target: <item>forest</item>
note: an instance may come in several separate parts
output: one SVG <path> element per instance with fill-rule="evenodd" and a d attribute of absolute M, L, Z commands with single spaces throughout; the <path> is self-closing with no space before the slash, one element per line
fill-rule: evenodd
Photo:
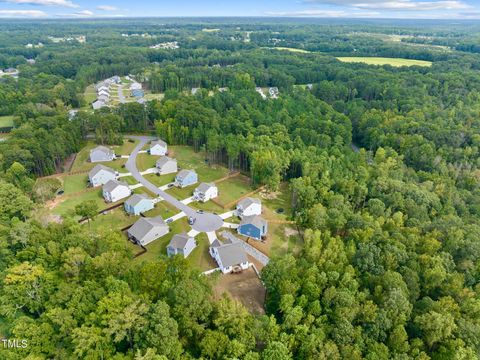
<path fill-rule="evenodd" d="M 139 19 L 135 20 L 0 22 L 0 68 L 14 67 L 20 70 L 19 78 L 0 77 L 0 116 L 14 116 L 14 128 L 0 143 L 0 336 L 29 341 L 26 349 L 0 349 L 1 359 L 235 359 L 258 360 L 321 359 L 467 360 L 480 358 L 480 59 L 476 43 L 480 34 L 479 25 L 429 22 L 420 26 L 411 22 L 299 20 L 222 19 L 203 21 Z M 187 145 L 207 154 L 209 163 L 225 165 L 248 175 L 253 182 L 273 192 L 286 182 L 292 193 L 293 220 L 304 235 L 301 254 L 274 258 L 259 274 L 267 292 L 264 314 L 254 314 L 227 296 L 217 300 L 212 294 L 213 278 L 202 276 L 182 259 L 162 257 L 150 262 L 136 262 L 120 233 L 114 230 L 94 231 L 68 217 L 61 223 L 51 222 L 41 215 L 45 201 L 54 197 L 57 187 L 48 188 L 41 179 L 58 171 L 69 156 L 78 152 L 90 136 L 101 144 L 119 144 L 124 133 L 155 134 L 170 144 Z M 135 75 L 151 93 L 163 93 L 163 99 L 90 111 L 83 92 L 88 85 L 114 75 Z M 393 67 L 339 62 L 336 56 L 376 56 L 433 61 L 431 67 Z M 87 43 L 49 43 L 48 36 L 86 35 Z M 263 100 L 255 87 L 279 87 L 280 98 Z M 180 49 L 149 49 L 151 45 L 165 41 L 179 41 Z M 149 33 L 153 37 L 124 37 L 120 34 Z M 41 48 L 25 48 L 25 43 L 45 43 Z M 222 29 L 214 33 L 201 31 L 207 26 Z M 70 109 L 80 110 L 72 120 L 67 114 Z M 306 52 L 275 49 L 276 45 Z M 402 36 L 402 41 L 390 41 L 392 35 Z M 201 88 L 194 96 L 189 90 Z M 34 57 L 35 65 L 25 63 Z"/>

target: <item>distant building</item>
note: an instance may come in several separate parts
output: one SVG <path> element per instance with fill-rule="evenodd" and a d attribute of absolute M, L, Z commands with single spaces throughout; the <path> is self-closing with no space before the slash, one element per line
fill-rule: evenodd
<path fill-rule="evenodd" d="M 142 89 L 142 85 L 141 84 L 137 82 L 134 82 L 130 84 L 130 90 L 140 90 Z"/>
<path fill-rule="evenodd" d="M 151 155 L 162 156 L 166 155 L 166 154 L 168 150 L 167 143 L 164 141 L 160 139 L 159 140 L 155 140 L 151 142 L 150 146 L 149 151 Z"/>
<path fill-rule="evenodd" d="M 196 172 L 192 170 L 187 170 L 185 169 L 180 171 L 177 175 L 175 179 L 175 184 L 176 186 L 181 188 L 192 185 L 198 182 L 198 176 Z"/>
<path fill-rule="evenodd" d="M 102 86 L 102 89 L 98 91 L 98 97 L 102 96 L 106 96 L 108 98 L 110 97 L 110 93 L 109 90 L 105 90 Z"/>
<path fill-rule="evenodd" d="M 109 96 L 107 95 L 100 95 L 97 97 L 97 101 L 101 102 L 105 104 L 109 101 Z"/>
<path fill-rule="evenodd" d="M 96 101 L 92 103 L 92 108 L 95 110 L 97 110 L 102 108 L 106 106 L 107 106 L 105 102 L 101 100 L 96 100 Z"/>
<path fill-rule="evenodd" d="M 201 89 L 199 88 L 192 88 L 191 90 L 191 94 L 194 95 L 196 95 L 199 90 Z"/>
<path fill-rule="evenodd" d="M 110 202 L 113 203 L 130 196 L 132 192 L 127 183 L 122 181 L 114 180 L 109 180 L 102 188 L 103 192 L 103 196 L 106 202 Z"/>
<path fill-rule="evenodd" d="M 262 207 L 260 199 L 247 197 L 239 201 L 236 208 L 237 214 L 237 216 L 241 217 L 245 216 L 260 215 L 262 212 Z"/>
<path fill-rule="evenodd" d="M 78 110 L 74 109 L 70 109 L 68 112 L 68 116 L 69 120 L 73 120 L 77 115 L 78 114 Z"/>
<path fill-rule="evenodd" d="M 194 199 L 197 201 L 206 202 L 209 200 L 218 196 L 218 189 L 216 185 L 212 183 L 201 183 L 195 190 L 193 194 Z"/>
<path fill-rule="evenodd" d="M 100 145 L 89 151 L 91 152 L 90 153 L 90 160 L 92 163 L 97 162 L 102 162 L 111 161 L 115 158 L 115 154 L 113 150 L 107 147 Z"/>
<path fill-rule="evenodd" d="M 128 237 L 133 241 L 143 246 L 145 246 L 155 240 L 165 235 L 169 232 L 169 228 L 161 216 L 150 218 L 141 218 L 135 222 L 135 224 L 127 230 Z"/>
<path fill-rule="evenodd" d="M 185 259 L 190 254 L 197 245 L 195 239 L 189 236 L 185 233 L 177 234 L 173 236 L 170 242 L 167 246 L 167 255 L 170 257 L 176 255 L 182 255 Z"/>
<path fill-rule="evenodd" d="M 266 220 L 261 217 L 257 215 L 250 216 L 244 216 L 237 230 L 239 234 L 253 238 L 257 240 L 261 240 L 263 236 L 265 236 L 268 230 L 268 225 Z"/>
<path fill-rule="evenodd" d="M 141 89 L 136 89 L 131 91 L 131 95 L 134 97 L 139 98 L 145 97 L 143 96 L 145 95 L 143 90 Z"/>
<path fill-rule="evenodd" d="M 153 209 L 154 207 L 153 199 L 144 194 L 133 194 L 124 204 L 125 211 L 129 214 L 134 215 L 139 215 L 143 213 Z"/>
<path fill-rule="evenodd" d="M 228 88 L 224 87 L 222 87 L 217 90 L 222 93 L 228 91 Z"/>
<path fill-rule="evenodd" d="M 88 176 L 90 185 L 93 187 L 101 186 L 105 184 L 111 180 L 116 180 L 118 175 L 116 171 L 108 167 L 101 164 L 98 164 L 90 171 Z"/>
<path fill-rule="evenodd" d="M 306 87 L 308 90 L 312 90 L 313 88 L 313 84 L 307 84 Z"/>
<path fill-rule="evenodd" d="M 178 170 L 177 163 L 176 159 L 173 159 L 167 156 L 164 156 L 157 160 L 156 165 L 157 170 L 160 175 L 163 175 L 172 173 L 176 173 Z"/>
<path fill-rule="evenodd" d="M 271 98 L 276 99 L 277 99 L 279 95 L 279 91 L 277 87 L 270 87 L 269 90 L 269 94 Z"/>
<path fill-rule="evenodd" d="M 255 88 L 256 92 L 260 94 L 262 98 L 263 99 L 265 100 L 267 98 L 262 89 L 263 88 L 257 87 Z"/>
<path fill-rule="evenodd" d="M 26 59 L 26 62 L 31 65 L 34 65 L 36 62 L 36 60 L 34 59 Z"/>
<path fill-rule="evenodd" d="M 217 263 L 221 271 L 225 274 L 230 273 L 237 270 L 246 270 L 250 266 L 247 255 L 241 243 L 236 243 L 222 244 L 217 238 L 212 244 L 210 248 L 210 253 Z"/>

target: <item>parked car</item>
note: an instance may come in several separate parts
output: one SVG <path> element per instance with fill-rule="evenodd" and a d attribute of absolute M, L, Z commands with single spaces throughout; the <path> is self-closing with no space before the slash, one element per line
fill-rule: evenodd
<path fill-rule="evenodd" d="M 192 217 L 189 217 L 188 220 L 189 225 L 193 225 L 195 223 L 196 219 Z"/>
<path fill-rule="evenodd" d="M 168 224 L 174 221 L 172 220 L 174 219 L 170 218 L 166 220 L 167 225 Z"/>
<path fill-rule="evenodd" d="M 61 190 L 58 190 L 57 195 L 63 195 L 64 194 L 64 190 L 63 189 L 59 189 Z"/>
<path fill-rule="evenodd" d="M 203 212 L 205 211 L 200 209 L 196 211 L 197 213 L 201 214 L 205 213 Z"/>
<path fill-rule="evenodd" d="M 167 188 L 172 188 L 174 185 L 174 183 L 171 183 L 167 185 Z"/>

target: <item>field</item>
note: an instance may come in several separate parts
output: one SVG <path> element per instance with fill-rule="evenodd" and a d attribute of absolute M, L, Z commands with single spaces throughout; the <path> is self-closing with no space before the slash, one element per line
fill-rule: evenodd
<path fill-rule="evenodd" d="M 90 104 L 95 101 L 97 96 L 95 87 L 94 85 L 90 85 L 85 89 L 84 94 L 84 99 L 86 104 L 85 106 L 89 108 L 90 108 Z"/>
<path fill-rule="evenodd" d="M 15 126 L 14 125 L 14 120 L 15 116 L 11 115 L 7 116 L 0 116 L 0 128 L 11 127 Z"/>
<path fill-rule="evenodd" d="M 295 48 L 285 47 L 272 47 L 268 49 L 273 49 L 278 50 L 287 51 L 299 53 L 312 53 L 312 52 L 307 50 Z"/>
<path fill-rule="evenodd" d="M 370 65 L 389 65 L 394 67 L 411 66 L 417 66 L 430 67 L 433 63 L 429 61 L 407 59 L 395 58 L 371 57 L 337 57 L 338 61 L 349 63 L 364 63 Z"/>
<path fill-rule="evenodd" d="M 237 200 L 250 192 L 254 190 L 250 184 L 250 180 L 247 176 L 240 175 L 225 180 L 217 183 L 219 194 L 218 198 L 216 199 L 220 204 L 225 205 L 229 204 Z"/>

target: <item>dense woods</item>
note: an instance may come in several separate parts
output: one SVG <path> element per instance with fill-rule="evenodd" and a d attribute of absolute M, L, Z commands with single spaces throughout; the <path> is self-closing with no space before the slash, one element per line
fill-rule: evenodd
<path fill-rule="evenodd" d="M 18 66 L 20 79 L 0 78 L 0 115 L 15 115 L 15 129 L 0 145 L 0 334 L 29 341 L 27 349 L 0 352 L 3 359 L 178 359 L 193 358 L 216 359 L 475 359 L 480 357 L 480 107 L 480 60 L 472 44 L 480 29 L 467 35 L 460 25 L 447 31 L 441 24 L 421 27 L 399 22 L 392 26 L 379 24 L 278 22 L 219 23 L 220 33 L 201 32 L 205 24 L 171 23 L 153 25 L 148 20 L 120 22 L 47 22 L 38 27 L 31 23 L 0 23 L 0 67 Z M 293 219 L 303 231 L 304 247 L 300 255 L 274 258 L 260 274 L 267 290 L 266 315 L 254 315 L 229 298 L 213 299 L 211 287 L 214 279 L 202 276 L 182 260 L 162 258 L 149 263 L 135 263 L 120 234 L 113 231 L 96 233 L 68 218 L 62 224 L 46 223 L 38 214 L 49 193 L 40 191 L 37 177 L 54 173 L 66 158 L 80 149 L 89 134 L 102 144 L 118 144 L 122 133 L 155 133 L 170 144 L 182 144 L 206 151 L 209 163 L 220 163 L 249 175 L 254 183 L 273 191 L 286 181 L 292 190 Z M 90 112 L 82 93 L 87 85 L 115 74 L 134 74 L 153 92 L 164 93 L 164 99 Z M 395 67 L 340 63 L 334 55 L 386 56 L 434 61 L 432 67 Z M 48 35 L 86 34 L 87 44 L 48 43 Z M 279 87 L 280 99 L 263 100 L 254 87 Z M 172 39 L 181 43 L 178 50 L 152 50 L 147 46 Z M 282 46 L 313 51 L 308 53 L 273 50 L 272 38 L 280 39 Z M 120 33 L 150 33 L 157 38 L 121 37 Z M 391 34 L 414 37 L 391 43 L 383 38 Z M 44 41 L 44 48 L 26 49 L 24 44 Z M 81 108 L 75 119 L 69 119 L 67 109 Z M 27 65 L 24 59 L 36 57 L 36 65 Z M 189 94 L 192 87 L 202 88 L 195 96 Z M 245 31 L 251 31 L 250 42 L 244 42 Z"/>

